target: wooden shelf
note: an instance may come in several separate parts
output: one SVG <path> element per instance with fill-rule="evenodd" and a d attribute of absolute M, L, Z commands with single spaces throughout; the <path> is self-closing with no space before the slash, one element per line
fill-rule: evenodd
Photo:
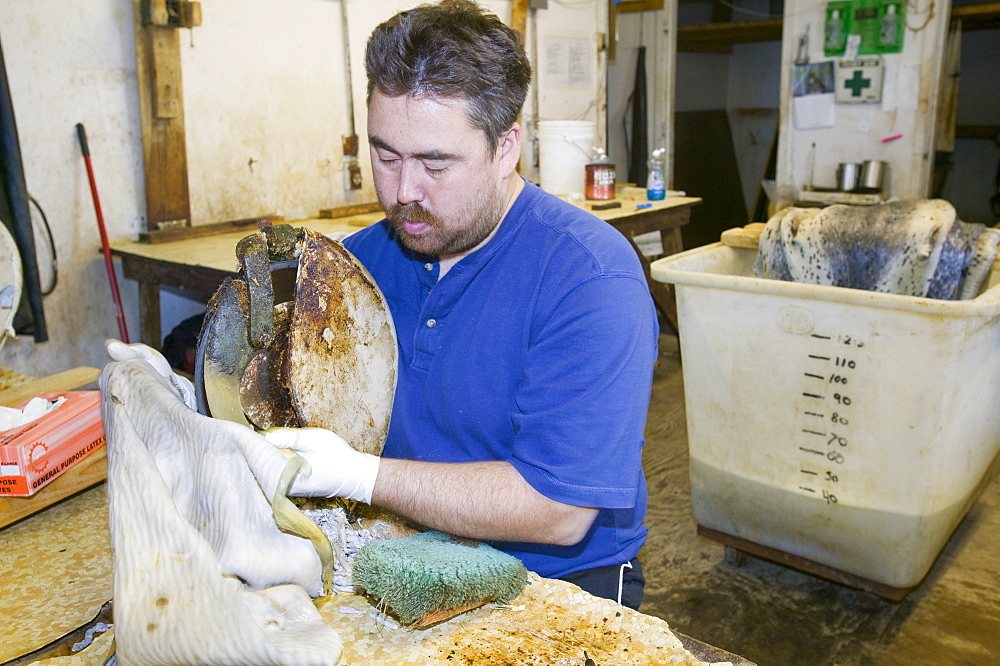
<path fill-rule="evenodd" d="M 704 52 L 729 53 L 733 44 L 774 41 L 780 41 L 782 36 L 782 18 L 745 22 L 717 23 L 678 27 L 677 50 L 685 52 Z"/>
<path fill-rule="evenodd" d="M 677 33 L 677 51 L 684 52 L 729 53 L 734 44 L 759 42 L 780 41 L 782 37 L 782 18 L 753 21 L 703 24 L 679 27 Z M 951 19 L 962 20 L 962 30 L 1000 29 L 1000 2 L 958 6 L 951 7 Z"/>

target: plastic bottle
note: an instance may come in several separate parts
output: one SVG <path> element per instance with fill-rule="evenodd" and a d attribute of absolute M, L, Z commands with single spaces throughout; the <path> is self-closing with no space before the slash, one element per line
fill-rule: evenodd
<path fill-rule="evenodd" d="M 880 29 L 880 45 L 885 46 L 890 46 L 895 44 L 898 36 L 899 18 L 896 12 L 896 4 L 888 4 L 886 11 L 882 18 Z"/>
<path fill-rule="evenodd" d="M 826 25 L 824 46 L 827 51 L 837 51 L 841 49 L 841 44 L 843 37 L 843 24 L 841 19 L 839 10 L 832 10 Z"/>
<path fill-rule="evenodd" d="M 663 156 L 665 152 L 665 148 L 658 148 L 653 151 L 650 159 L 648 163 L 649 169 L 647 184 L 647 200 L 662 200 L 665 196 L 665 189 Z"/>

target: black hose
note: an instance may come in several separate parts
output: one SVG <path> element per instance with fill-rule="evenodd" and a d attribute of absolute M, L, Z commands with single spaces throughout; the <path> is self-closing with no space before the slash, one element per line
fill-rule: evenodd
<path fill-rule="evenodd" d="M 4 189 L 9 203 L 11 214 L 12 233 L 19 250 L 22 266 L 24 290 L 21 298 L 26 298 L 32 315 L 32 330 L 35 342 L 46 342 L 48 338 L 43 306 L 41 288 L 34 243 L 34 232 L 31 219 L 24 173 L 8 79 L 3 57 L 2 46 L 0 46 L 0 160 L 4 168 Z"/>

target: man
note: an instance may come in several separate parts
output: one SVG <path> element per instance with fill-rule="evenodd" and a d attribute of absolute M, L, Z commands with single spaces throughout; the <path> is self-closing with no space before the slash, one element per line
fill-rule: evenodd
<path fill-rule="evenodd" d="M 486 541 L 518 557 L 539 575 L 569 579 L 587 590 L 636 608 L 641 600 L 643 579 L 635 556 L 645 539 L 646 488 L 640 457 L 658 335 L 655 310 L 637 256 L 624 238 L 606 223 L 526 183 L 516 172 L 523 136 L 517 121 L 532 74 L 518 34 L 467 0 L 446 1 L 400 13 L 375 29 L 366 48 L 369 139 L 376 190 L 388 219 L 346 239 L 345 246 L 366 265 L 387 298 L 399 337 L 399 378 L 388 438 L 371 493 L 371 502 L 435 529 Z"/>

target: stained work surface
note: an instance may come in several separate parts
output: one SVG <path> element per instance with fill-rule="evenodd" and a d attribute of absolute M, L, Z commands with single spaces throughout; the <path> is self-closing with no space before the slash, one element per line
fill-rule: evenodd
<path fill-rule="evenodd" d="M 532 574 L 528 587 L 508 607 L 485 606 L 426 629 L 414 630 L 381 624 L 368 614 L 374 610 L 365 598 L 355 595 L 341 595 L 318 607 L 325 621 L 340 632 L 345 644 L 341 662 L 369 666 L 421 666 L 434 663 L 476 666 L 508 664 L 550 666 L 578 666 L 584 663 L 584 652 L 598 664 L 624 666 L 694 665 L 703 663 L 689 653 L 661 620 L 625 609 L 612 602 L 594 597 L 565 582 L 540 578 Z"/>
<path fill-rule="evenodd" d="M 882 665 L 928 663 L 963 664 L 994 663 L 1000 648 L 1000 535 L 1000 480 L 994 480 L 961 522 L 923 583 L 899 603 L 881 600 L 766 561 L 749 558 L 740 566 L 727 563 L 722 545 L 697 537 L 691 512 L 682 369 L 676 336 L 663 335 L 646 433 L 645 464 L 650 493 L 650 537 L 640 556 L 648 582 L 641 612 L 668 619 L 672 629 L 740 655 L 763 666 L 794 664 Z"/>
<path fill-rule="evenodd" d="M 107 523 L 107 498 L 102 486 L 46 509 L 44 519 L 28 519 L 0 531 L 0 569 L 3 605 L 0 621 L 4 637 L 0 644 L 0 663 L 6 662 L 47 644 L 91 621 L 111 597 L 111 557 Z"/>

